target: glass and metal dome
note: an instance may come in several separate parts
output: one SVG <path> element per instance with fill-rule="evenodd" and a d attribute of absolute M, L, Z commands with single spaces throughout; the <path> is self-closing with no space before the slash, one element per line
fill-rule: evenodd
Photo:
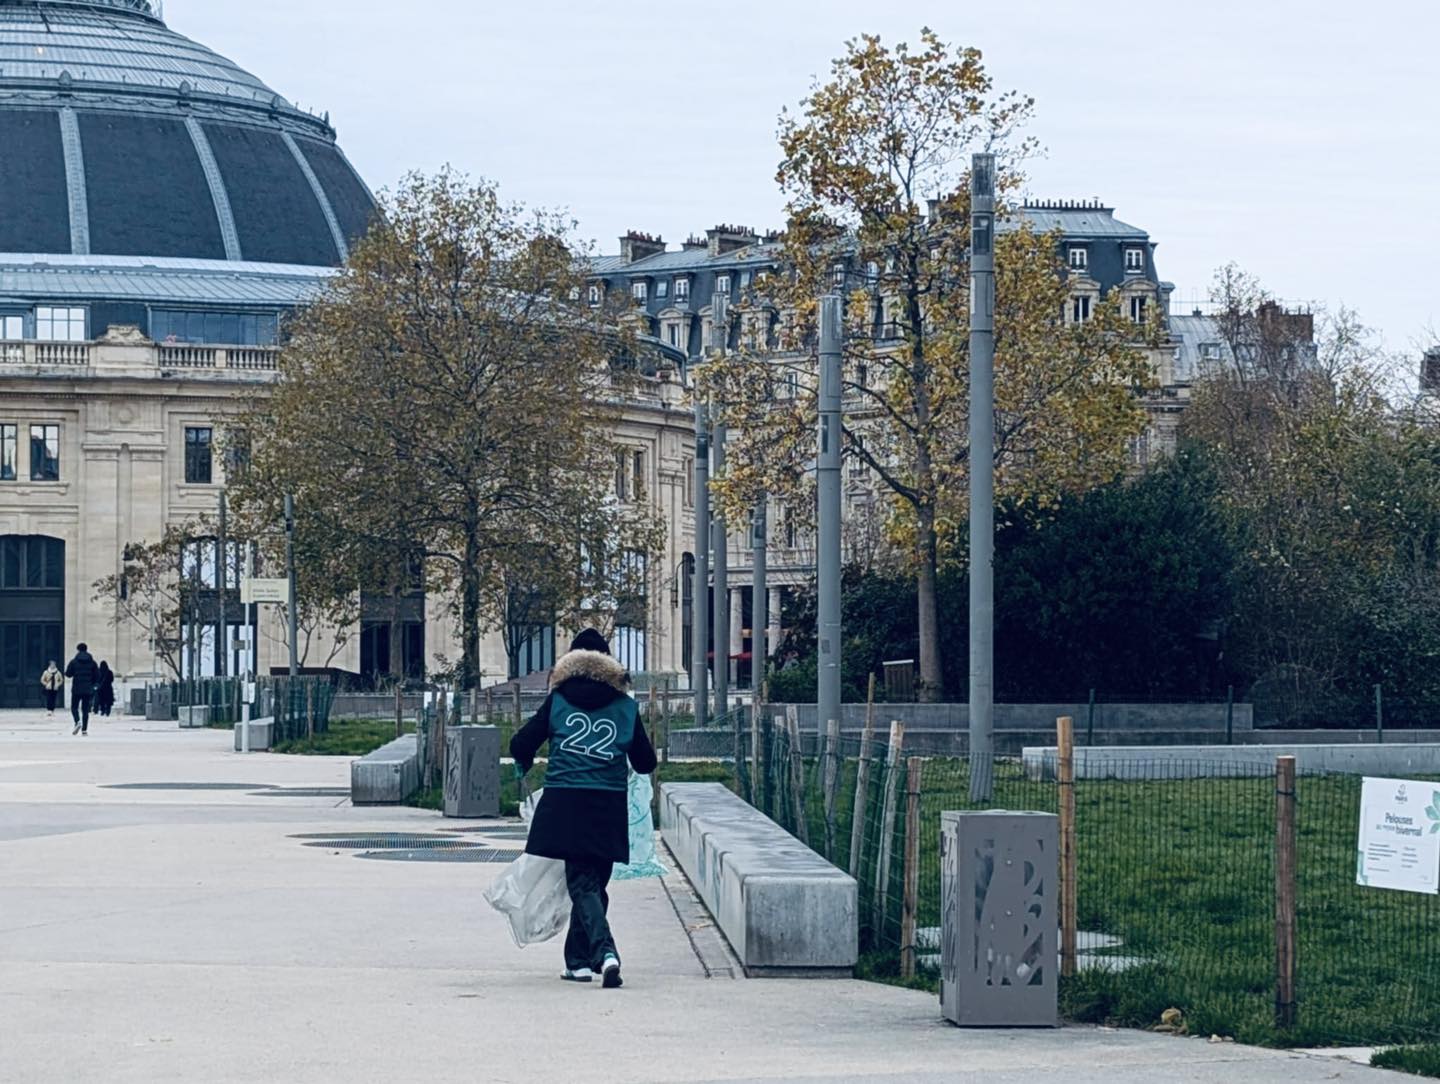
<path fill-rule="evenodd" d="M 303 112 L 233 62 L 169 29 L 150 0 L 0 0 L 0 261 L 15 264 L 2 254 L 155 258 L 332 267 L 339 264 L 374 212 L 373 197 L 338 148 L 329 119 Z"/>

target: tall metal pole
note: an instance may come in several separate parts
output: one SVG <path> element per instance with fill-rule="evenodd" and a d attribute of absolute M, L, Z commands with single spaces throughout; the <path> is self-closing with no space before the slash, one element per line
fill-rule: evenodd
<path fill-rule="evenodd" d="M 298 634 L 297 587 L 294 554 L 294 503 L 292 495 L 286 494 L 284 500 L 288 589 L 289 647 L 289 675 L 292 680 L 298 676 Z M 294 698 L 295 690 L 293 684 L 289 693 Z"/>
<path fill-rule="evenodd" d="M 692 620 L 692 683 L 695 725 L 702 728 L 708 724 L 708 648 L 710 628 L 709 605 L 709 550 L 711 542 L 709 483 L 710 440 L 708 408 L 696 389 L 695 426 L 694 574 Z"/>
<path fill-rule="evenodd" d="M 818 505 L 817 572 L 818 617 L 817 628 L 818 658 L 817 724 L 823 734 L 830 720 L 841 720 L 841 413 L 842 355 L 841 342 L 842 300 L 834 293 L 820 298 L 819 350 L 819 416 L 817 474 Z"/>
<path fill-rule="evenodd" d="M 753 563 L 751 661 L 753 702 L 758 705 L 762 694 L 768 657 L 768 497 L 763 493 L 755 507 L 752 520 L 753 542 Z"/>
<path fill-rule="evenodd" d="M 728 571 L 728 532 L 726 518 L 717 506 L 713 519 L 712 540 L 714 589 L 713 614 L 715 663 L 713 679 L 715 712 L 718 718 L 728 712 L 730 649 L 730 605 Z M 712 300 L 712 351 L 715 356 L 723 356 L 726 351 L 728 334 L 728 300 L 718 293 Z M 726 427 L 719 420 L 713 422 L 713 476 L 722 477 L 725 467 Z"/>
<path fill-rule="evenodd" d="M 994 392 L 993 381 L 995 282 L 994 267 L 994 219 L 995 157 L 991 154 L 977 154 L 972 157 L 971 206 L 970 442 L 969 593 L 969 728 L 972 801 L 989 801 L 993 790 L 993 719 L 994 697 L 993 657 L 994 443 Z"/>
<path fill-rule="evenodd" d="M 222 678 L 227 676 L 228 631 L 226 609 L 226 593 L 228 586 L 227 554 L 228 548 L 227 521 L 227 496 L 223 490 L 219 495 L 219 536 L 217 540 L 217 573 L 216 578 L 218 603 L 217 622 L 218 629 L 217 650 L 217 675 Z"/>

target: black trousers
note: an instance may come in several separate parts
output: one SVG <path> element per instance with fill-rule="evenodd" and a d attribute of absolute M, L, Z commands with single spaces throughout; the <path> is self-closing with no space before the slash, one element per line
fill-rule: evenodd
<path fill-rule="evenodd" d="M 566 967 L 571 970 L 583 968 L 598 969 L 607 955 L 618 955 L 608 922 L 608 894 L 606 890 L 613 871 L 613 862 L 567 860 L 565 866 L 568 892 L 572 902 L 572 912 L 564 950 Z"/>
<path fill-rule="evenodd" d="M 46 710 L 52 713 L 55 708 L 59 690 L 47 689 L 44 692 L 46 703 Z"/>
<path fill-rule="evenodd" d="M 93 694 L 76 692 L 72 696 L 71 706 L 73 719 L 77 724 L 81 724 L 83 730 L 88 730 L 88 724 Z"/>

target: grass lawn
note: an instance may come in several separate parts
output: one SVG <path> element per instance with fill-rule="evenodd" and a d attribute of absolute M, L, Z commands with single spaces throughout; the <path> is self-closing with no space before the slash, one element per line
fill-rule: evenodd
<path fill-rule="evenodd" d="M 1371 1063 L 1374 1067 L 1396 1070 L 1417 1075 L 1440 1078 L 1440 1045 L 1429 1044 L 1404 1047 L 1395 1047 L 1379 1051 L 1372 1056 Z"/>
<path fill-rule="evenodd" d="M 1112 952 L 1141 961 L 1129 970 L 1088 970 L 1061 985 L 1062 1010 L 1071 1020 L 1152 1026 L 1166 1008 L 1181 1008 L 1193 1034 L 1225 1034 L 1253 1044 L 1298 1045 L 1406 1043 L 1440 1036 L 1440 901 L 1435 897 L 1362 888 L 1354 884 L 1360 779 L 1353 776 L 1305 776 L 1299 780 L 1298 1027 L 1284 1032 L 1274 1024 L 1274 777 L 1160 781 L 1082 781 L 1076 786 L 1079 929 L 1118 937 L 1123 944 Z M 899 780 L 891 870 L 883 917 L 873 906 L 884 787 L 883 772 L 875 771 L 868 789 L 861 869 L 862 942 L 872 950 L 861 966 L 867 977 L 898 981 L 899 919 L 902 899 L 905 792 L 903 768 Z M 962 759 L 926 758 L 922 785 L 918 927 L 940 925 L 939 833 L 941 811 L 970 809 L 968 765 Z M 848 868 L 857 763 L 852 760 L 840 769 L 832 847 L 827 848 L 824 809 L 813 763 L 807 767 L 806 808 L 810 844 Z M 997 764 L 994 807 L 1055 812 L 1057 786 L 1026 779 L 1017 762 Z M 782 780 L 776 787 L 775 812 L 784 823 L 791 801 Z M 935 989 L 938 975 L 916 981 Z"/>
<path fill-rule="evenodd" d="M 393 719 L 332 719 L 326 732 L 311 738 L 300 738 L 279 743 L 270 751 L 275 754 L 362 757 L 395 739 L 395 725 Z M 406 723 L 406 733 L 414 733 L 414 723 Z"/>

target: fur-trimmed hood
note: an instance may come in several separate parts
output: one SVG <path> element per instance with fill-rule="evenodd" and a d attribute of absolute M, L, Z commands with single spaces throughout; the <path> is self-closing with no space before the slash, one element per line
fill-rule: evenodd
<path fill-rule="evenodd" d="M 624 667 L 611 656 L 595 651 L 578 650 L 568 652 L 558 660 L 550 676 L 551 689 L 559 689 L 564 683 L 576 679 L 586 679 L 609 687 L 619 694 L 625 694 L 630 683 L 629 676 Z"/>

